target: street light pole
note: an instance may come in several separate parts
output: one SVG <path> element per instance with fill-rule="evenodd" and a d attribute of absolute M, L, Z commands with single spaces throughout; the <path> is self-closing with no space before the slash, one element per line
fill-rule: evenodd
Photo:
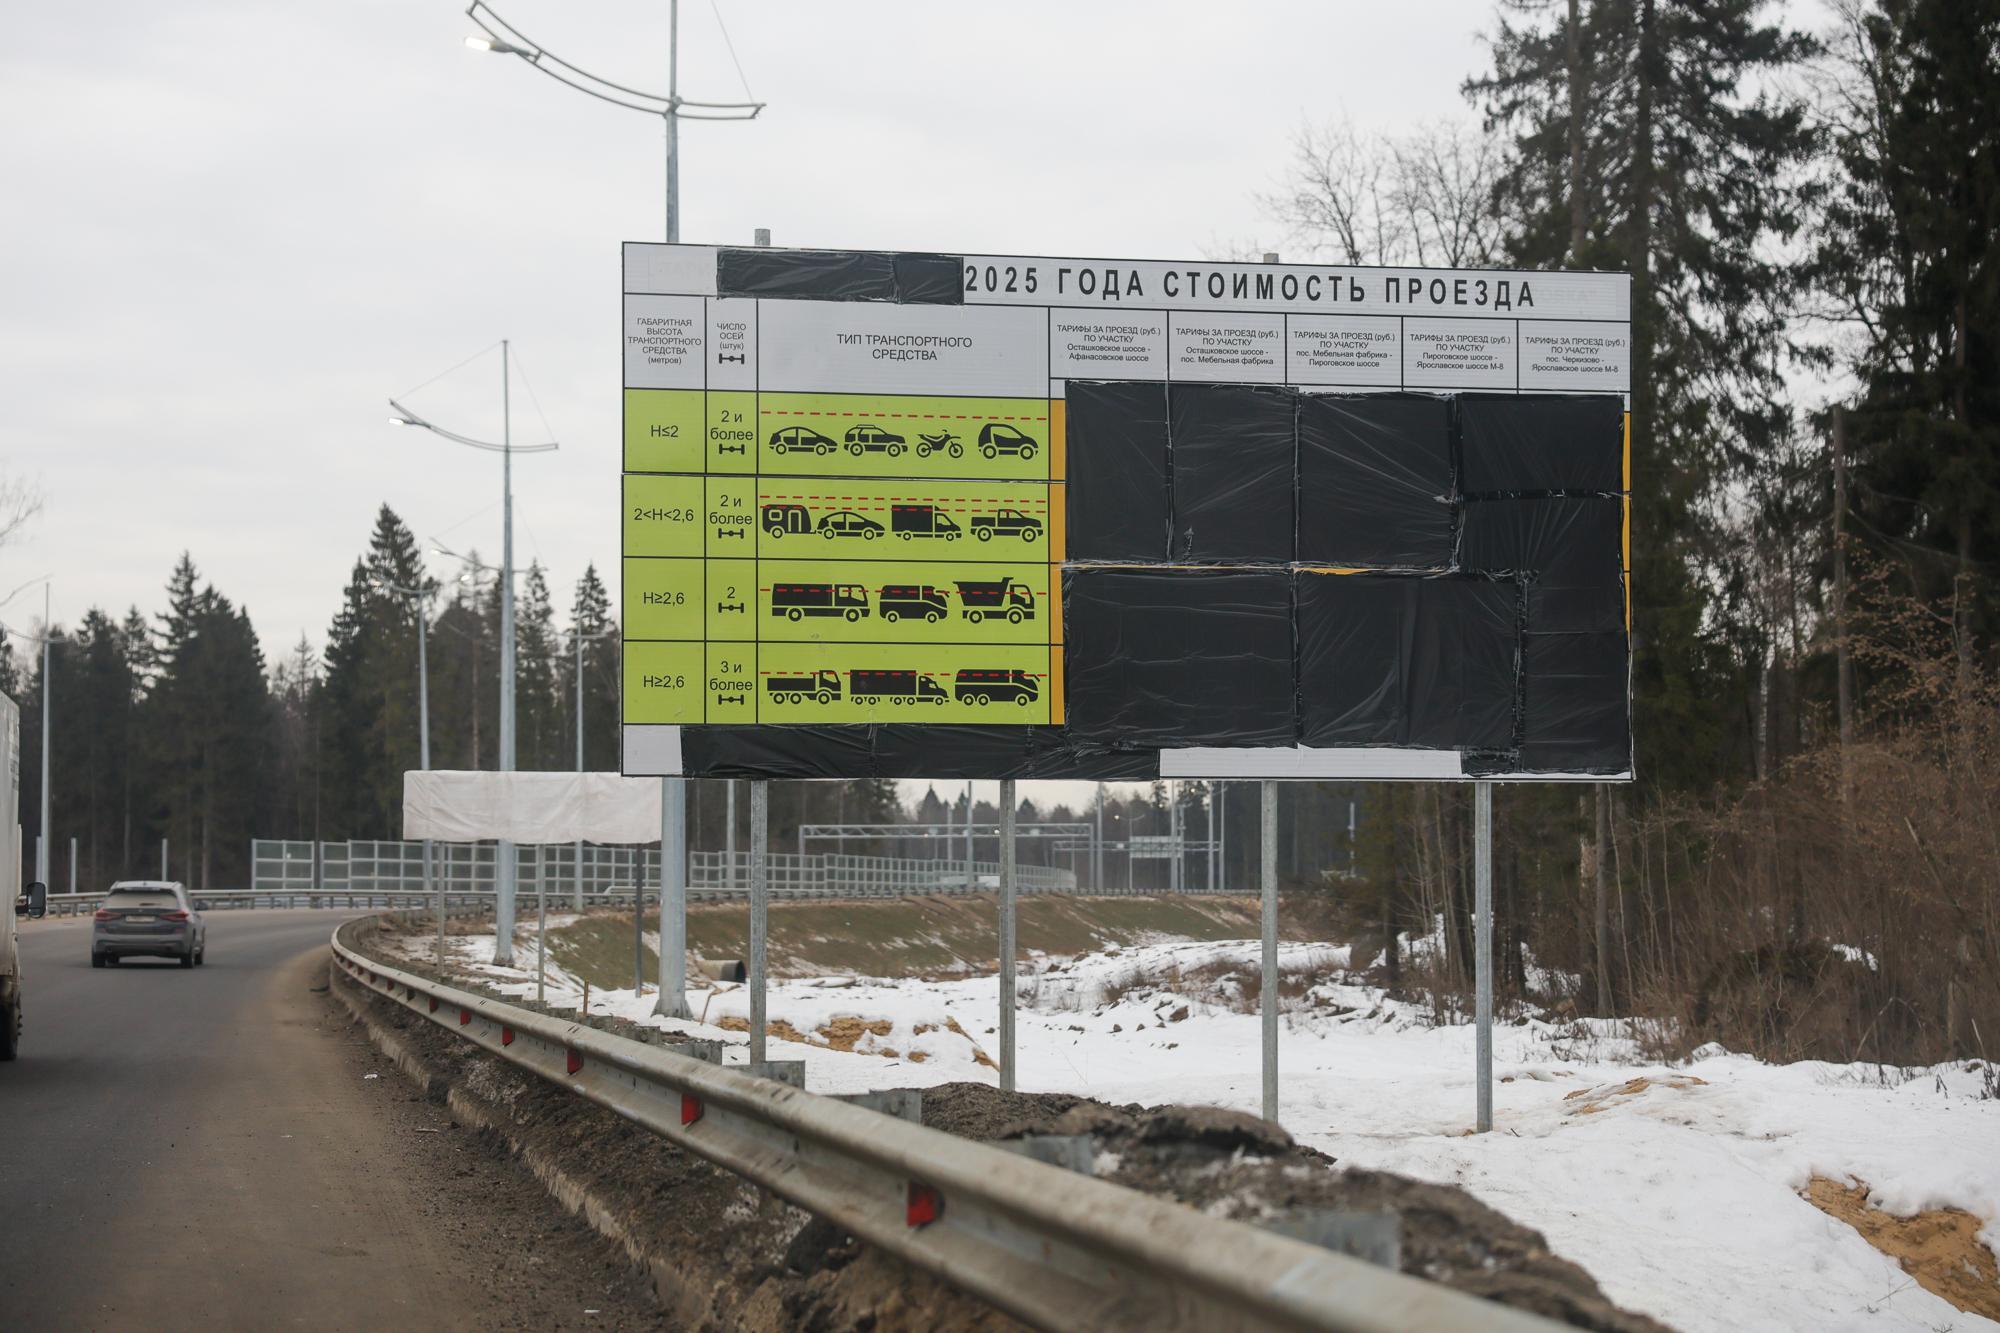
<path fill-rule="evenodd" d="M 678 94 L 678 0 L 670 0 L 668 93 L 663 97 L 599 78 L 540 47 L 500 17 L 485 0 L 473 0 L 466 13 L 481 31 L 465 38 L 467 47 L 518 58 L 531 67 L 576 90 L 621 107 L 663 118 L 665 139 L 665 235 L 668 243 L 679 242 L 678 127 L 680 119 L 753 120 L 766 105 L 759 102 L 728 103 L 687 101 Z M 687 860 L 685 779 L 662 778 L 661 912 L 662 932 L 661 985 L 653 1012 L 668 1017 L 687 1017 L 682 957 L 669 961 L 664 955 L 683 939 Z M 511 708 L 503 719 L 503 735 L 511 742 Z M 509 702 L 512 690 L 510 653 L 506 689 Z"/>
<path fill-rule="evenodd" d="M 678 39 L 678 0 L 670 0 L 669 63 L 669 78 L 668 109 L 664 115 L 666 152 L 665 168 L 666 182 L 666 241 L 671 244 L 679 242 L 678 147 L 679 99 L 677 89 Z"/>
<path fill-rule="evenodd" d="M 42 688 L 43 720 L 41 742 L 41 768 L 40 773 L 41 819 L 36 851 L 36 880 L 46 886 L 49 876 L 48 845 L 51 834 L 51 767 L 52 679 L 51 584 L 45 583 L 45 612 L 42 630 L 43 652 Z"/>
<path fill-rule="evenodd" d="M 515 636 L 511 473 L 510 342 L 502 339 L 503 459 L 503 534 L 501 584 L 500 704 L 497 770 L 505 774 L 515 770 Z M 514 843 L 501 839 L 496 850 L 496 965 L 512 965 L 511 948 L 515 917 L 517 864 Z"/>
<path fill-rule="evenodd" d="M 396 413 L 390 424 L 417 426 L 456 443 L 503 454 L 503 536 L 500 596 L 501 600 L 500 728 L 497 767 L 502 773 L 515 770 L 515 616 L 514 612 L 511 459 L 514 452 L 532 453 L 558 450 L 556 441 L 514 447 L 511 441 L 510 340 L 501 340 L 502 361 L 503 439 L 498 444 L 457 434 L 429 422 L 393 399 L 388 400 Z M 514 843 L 501 840 L 496 850 L 496 942 L 493 962 L 499 966 L 511 966 L 516 887 Z"/>
<path fill-rule="evenodd" d="M 419 664 L 420 769 L 427 772 L 431 769 L 428 675 L 426 590 L 422 581 L 413 589 L 377 580 L 377 586 L 410 599 L 416 611 Z M 436 954 L 440 967 L 443 963 L 445 910 L 443 888 L 438 885 L 435 900 Z M 423 871 L 425 892 L 430 893 L 434 886 L 433 863 L 433 840 L 427 836 L 423 841 Z"/>

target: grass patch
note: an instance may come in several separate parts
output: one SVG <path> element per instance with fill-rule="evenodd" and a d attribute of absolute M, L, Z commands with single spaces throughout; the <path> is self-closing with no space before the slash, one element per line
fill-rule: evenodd
<path fill-rule="evenodd" d="M 772 976 L 852 975 L 941 977 L 996 970 L 998 899 L 989 894 L 875 900 L 782 901 L 771 904 L 768 955 Z M 1253 900 L 1202 896 L 1093 898 L 1035 894 L 1018 900 L 1017 934 L 1022 954 L 1074 955 L 1161 938 L 1196 940 L 1243 939 L 1258 933 L 1257 905 Z M 566 970 L 600 988 L 629 988 L 632 983 L 632 920 L 629 915 L 603 911 L 550 932 L 550 956 Z M 696 956 L 712 959 L 747 957 L 748 911 L 746 904 L 695 903 L 688 910 L 689 947 Z M 642 954 L 648 980 L 657 976 L 658 956 L 648 947 Z M 658 935 L 657 912 L 646 917 L 646 931 Z"/>

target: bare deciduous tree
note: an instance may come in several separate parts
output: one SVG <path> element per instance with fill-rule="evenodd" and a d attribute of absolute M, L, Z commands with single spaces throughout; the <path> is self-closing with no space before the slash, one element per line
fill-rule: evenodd
<path fill-rule="evenodd" d="M 1493 204 L 1492 189 L 1499 159 L 1492 138 L 1455 122 L 1436 122 L 1392 144 L 1395 178 L 1393 196 L 1415 262 L 1421 266 L 1474 267 L 1493 262 L 1501 243 L 1501 223 Z"/>
<path fill-rule="evenodd" d="M 8 474 L 0 474 L 0 547 L 5 547 L 20 536 L 28 523 L 41 512 L 42 499 L 38 485 L 24 477 Z"/>
<path fill-rule="evenodd" d="M 1439 122 L 1402 137 L 1372 134 L 1338 119 L 1321 126 L 1304 125 L 1294 134 L 1292 158 L 1281 188 L 1259 198 L 1266 212 L 1289 229 L 1288 241 L 1309 256 L 1327 258 L 1339 263 L 1463 267 L 1490 263 L 1498 249 L 1502 229 L 1491 198 L 1498 156 L 1490 137 L 1456 122 Z"/>

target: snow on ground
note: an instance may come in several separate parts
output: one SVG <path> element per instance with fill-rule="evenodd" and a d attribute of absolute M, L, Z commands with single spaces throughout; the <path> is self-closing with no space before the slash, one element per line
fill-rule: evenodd
<path fill-rule="evenodd" d="M 1897 1213 L 1953 1205 L 1985 1219 L 1985 1243 L 2000 1249 L 2000 1101 L 1978 1098 L 1981 1076 L 1961 1066 L 1886 1073 L 1874 1065 L 1766 1064 L 1710 1046 L 1682 1068 L 1646 1064 L 1616 1027 L 1509 1022 L 1495 1032 L 1495 1133 L 1472 1135 L 1474 1032 L 1469 1025 L 1437 1026 L 1428 1008 L 1396 1002 L 1374 988 L 1340 981 L 1287 997 L 1280 1046 L 1280 1122 L 1298 1138 L 1343 1162 L 1458 1185 L 1547 1236 L 1555 1251 L 1585 1266 L 1613 1300 L 1687 1330 L 1966 1330 L 2000 1325 L 1960 1311 L 1917 1285 L 1851 1229 L 1798 1196 L 1813 1174 L 1867 1182 L 1878 1205 Z M 1154 944 L 1022 966 L 1018 1085 L 1025 1091 L 1065 1091 L 1116 1103 L 1198 1103 L 1259 1110 L 1259 1018 L 1227 1004 L 1234 984 L 1217 973 L 1256 974 L 1256 941 Z M 771 983 L 769 1016 L 808 1036 L 844 1017 L 873 1023 L 851 1053 L 772 1038 L 771 1058 L 805 1058 L 809 1089 L 831 1093 L 993 1078 L 996 977 L 927 982 L 822 977 Z M 689 992 L 695 1022 L 651 1019 L 652 993 L 592 991 L 591 1013 L 618 1015 L 736 1044 L 730 1061 L 742 1061 L 743 1033 L 719 1025 L 748 1016 L 745 990 L 721 984 Z M 492 969 L 492 935 L 452 940 L 458 959 L 505 992 L 534 995 L 532 944 L 515 952 L 525 971 Z M 1346 966 L 1344 948 L 1285 945 L 1281 967 Z M 582 990 L 572 976 L 550 974 L 549 1001 L 576 1005 Z"/>

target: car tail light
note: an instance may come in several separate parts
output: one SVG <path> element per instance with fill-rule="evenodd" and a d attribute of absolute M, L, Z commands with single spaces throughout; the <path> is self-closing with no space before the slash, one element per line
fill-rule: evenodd
<path fill-rule="evenodd" d="M 107 909 L 101 908 L 95 911 L 94 918 L 97 921 L 109 921 L 117 919 L 117 914 Z"/>
<path fill-rule="evenodd" d="M 161 914 L 164 921 L 178 922 L 184 922 L 188 920 L 190 915 L 187 911 L 175 910 Z"/>

